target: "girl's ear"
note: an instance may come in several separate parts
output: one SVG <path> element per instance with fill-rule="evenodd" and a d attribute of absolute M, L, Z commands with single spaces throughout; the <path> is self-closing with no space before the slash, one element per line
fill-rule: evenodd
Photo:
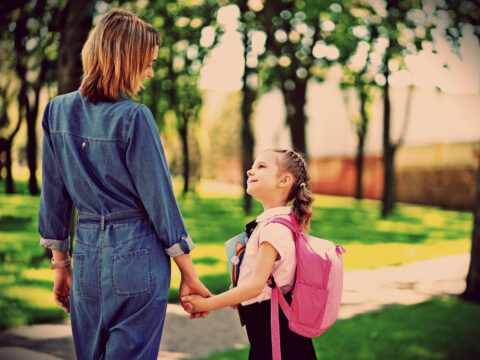
<path fill-rule="evenodd" d="M 277 186 L 281 187 L 287 187 L 293 184 L 293 177 L 290 173 L 286 173 L 282 175 L 281 176 Z"/>

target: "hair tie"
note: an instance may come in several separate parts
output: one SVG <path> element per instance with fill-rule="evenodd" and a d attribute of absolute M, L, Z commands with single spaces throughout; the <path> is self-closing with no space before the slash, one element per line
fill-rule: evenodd
<path fill-rule="evenodd" d="M 306 185 L 303 181 L 299 186 L 301 187 L 299 188 L 306 187 Z"/>

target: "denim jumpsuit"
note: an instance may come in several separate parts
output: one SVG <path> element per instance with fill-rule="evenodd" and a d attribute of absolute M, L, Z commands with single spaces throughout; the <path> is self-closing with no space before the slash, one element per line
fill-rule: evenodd
<path fill-rule="evenodd" d="M 39 212 L 40 245 L 59 251 L 68 251 L 70 246 L 69 227 L 73 203 L 78 209 L 70 300 L 71 320 L 76 354 L 78 359 L 157 359 L 167 304 L 167 295 L 170 283 L 170 258 L 190 252 L 194 245 L 187 232 L 173 192 L 167 162 L 153 116 L 146 106 L 124 99 L 114 103 L 101 102 L 95 105 L 76 92 L 56 97 L 46 107 L 42 122 L 44 132 L 42 156 L 42 190 Z"/>

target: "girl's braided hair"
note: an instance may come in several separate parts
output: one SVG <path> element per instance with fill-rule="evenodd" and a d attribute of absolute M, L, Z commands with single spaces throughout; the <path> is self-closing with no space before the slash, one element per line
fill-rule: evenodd
<path fill-rule="evenodd" d="M 287 199 L 287 201 L 293 200 L 293 211 L 297 221 L 306 233 L 310 230 L 310 220 L 312 216 L 312 207 L 313 197 L 310 182 L 310 178 L 307 171 L 306 161 L 300 153 L 290 150 L 282 150 L 274 149 L 273 152 L 281 155 L 279 158 L 279 167 L 281 171 L 289 172 L 294 176 L 294 181 Z"/>

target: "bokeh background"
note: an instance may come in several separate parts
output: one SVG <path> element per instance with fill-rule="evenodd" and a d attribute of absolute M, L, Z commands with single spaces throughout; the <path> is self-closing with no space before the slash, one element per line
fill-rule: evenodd
<path fill-rule="evenodd" d="M 51 294 L 53 275 L 48 266 L 50 254 L 38 245 L 37 215 L 41 181 L 41 116 L 46 103 L 55 95 L 77 90 L 82 74 L 80 52 L 89 32 L 100 16 L 115 6 L 133 10 L 160 32 L 162 40 L 153 75 L 135 100 L 146 104 L 153 111 L 166 152 L 177 197 L 190 233 L 197 245 L 192 255 L 202 280 L 214 292 L 224 291 L 229 285 L 223 242 L 243 230 L 243 224 L 262 211 L 260 204 L 244 193 L 245 175 L 258 152 L 270 148 L 292 148 L 306 154 L 315 197 L 312 233 L 346 246 L 345 268 L 347 272 L 395 266 L 415 261 L 458 254 L 471 254 L 462 297 L 447 295 L 416 306 L 394 307 L 344 320 L 314 344 L 321 358 L 370 359 L 479 359 L 479 330 L 473 319 L 480 316 L 480 65 L 480 2 L 476 0 L 269 0 L 230 1 L 222 0 L 149 0 L 125 1 L 65 0 L 22 0 L 1 2 L 0 9 L 0 330 L 63 319 L 67 316 L 54 306 Z M 178 290 L 179 274 L 174 271 L 169 299 L 175 303 Z M 247 349 L 231 351 L 213 358 L 245 358 Z M 359 339 L 345 350 L 345 339 Z"/>

